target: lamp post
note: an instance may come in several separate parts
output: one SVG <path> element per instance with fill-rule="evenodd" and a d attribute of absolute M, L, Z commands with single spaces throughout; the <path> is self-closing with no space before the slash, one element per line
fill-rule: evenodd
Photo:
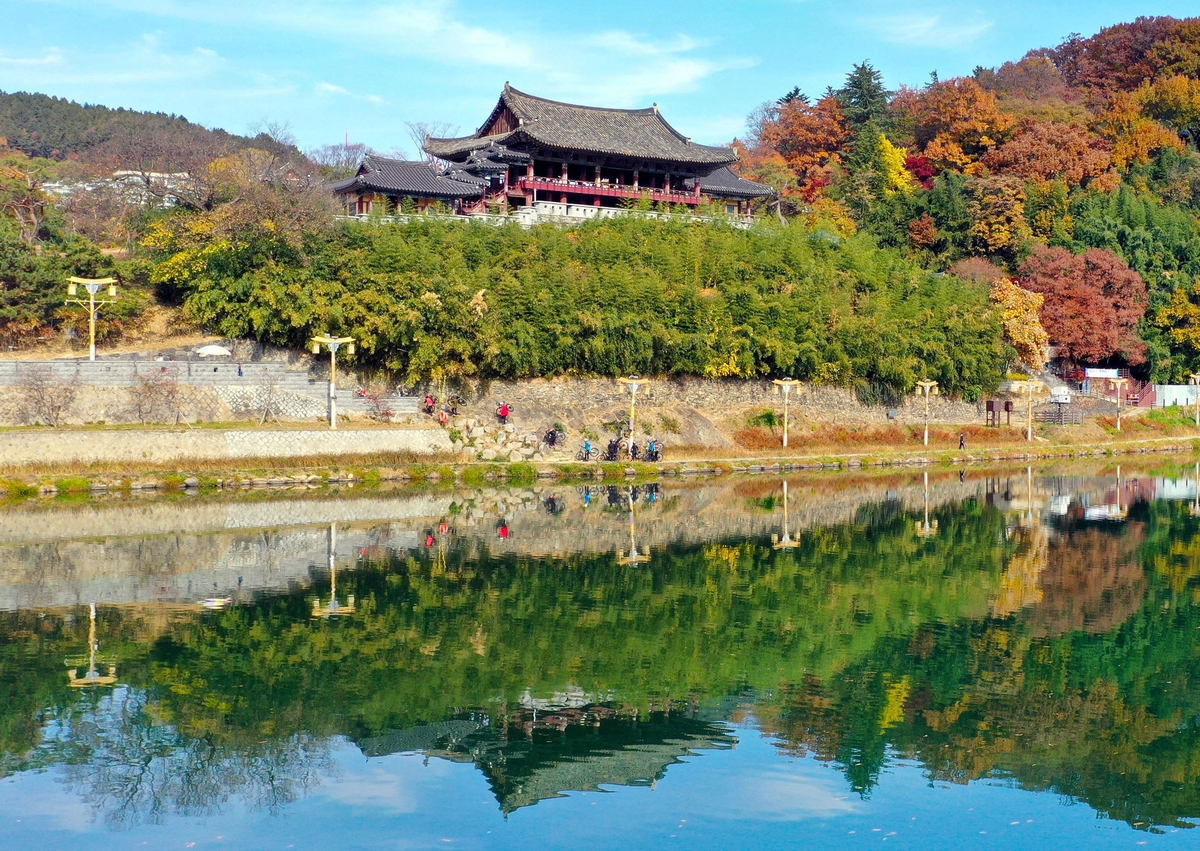
<path fill-rule="evenodd" d="M 1122 429 L 1122 404 L 1123 388 L 1128 382 L 1127 378 L 1119 377 L 1112 380 L 1116 388 L 1117 394 L 1117 430 L 1119 433 Z"/>
<path fill-rule="evenodd" d="M 784 409 L 783 440 L 782 445 L 786 448 L 789 444 L 789 403 L 790 391 L 792 387 L 800 383 L 799 381 L 791 378 L 785 378 L 783 379 L 775 379 L 772 383 L 778 388 L 782 389 L 784 397 Z"/>
<path fill-rule="evenodd" d="M 931 392 L 936 394 L 938 385 L 936 381 L 929 379 L 924 379 L 917 382 L 917 386 L 923 391 L 925 401 L 924 424 L 924 445 L 928 446 L 929 442 L 929 432 L 930 396 Z"/>
<path fill-rule="evenodd" d="M 631 401 L 629 421 L 629 429 L 631 440 L 634 431 L 635 419 L 636 395 L 638 388 L 642 385 L 648 383 L 648 379 L 641 379 L 639 376 L 633 375 L 626 377 L 621 377 L 617 378 L 618 382 L 628 387 L 631 394 Z"/>
<path fill-rule="evenodd" d="M 64 304 L 77 304 L 87 309 L 89 320 L 89 361 L 96 361 L 96 346 L 95 341 L 96 317 L 99 307 L 114 304 L 116 297 L 116 278 L 88 279 L 71 276 L 68 280 L 68 298 Z M 79 286 L 83 286 L 88 294 L 88 299 L 76 298 Z M 108 298 L 97 300 L 96 296 L 106 285 Z"/>
<path fill-rule="evenodd" d="M 1197 427 L 1200 427 L 1200 373 L 1192 373 L 1189 380 L 1195 389 L 1195 420 Z"/>
<path fill-rule="evenodd" d="M 329 349 L 330 355 L 329 411 L 330 429 L 337 429 L 336 395 L 336 355 L 338 350 L 342 345 L 346 345 L 346 353 L 352 356 L 356 352 L 353 337 L 332 337 L 327 332 L 311 339 L 311 350 L 314 355 L 320 354 L 320 349 L 323 344 Z"/>

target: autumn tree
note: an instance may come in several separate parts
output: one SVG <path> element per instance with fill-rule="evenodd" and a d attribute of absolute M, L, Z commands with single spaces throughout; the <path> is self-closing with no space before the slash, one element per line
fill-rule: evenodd
<path fill-rule="evenodd" d="M 1137 92 L 1115 94 L 1109 100 L 1106 106 L 1094 116 L 1092 123 L 1094 130 L 1113 143 L 1112 160 L 1116 168 L 1125 168 L 1131 165 L 1149 163 L 1160 151 L 1170 148 L 1183 152 L 1186 148 L 1177 133 L 1144 114 L 1142 107 L 1142 98 Z"/>
<path fill-rule="evenodd" d="M 818 175 L 822 167 L 840 162 L 842 149 L 850 137 L 850 130 L 843 115 L 840 102 L 834 97 L 825 97 L 812 106 L 800 99 L 795 99 L 779 107 L 776 119 L 763 124 L 760 133 L 761 142 L 779 155 L 803 182 L 809 182 Z"/>
<path fill-rule="evenodd" d="M 1183 355 L 1186 370 L 1195 371 L 1200 365 L 1200 277 L 1190 285 L 1179 286 L 1171 293 L 1168 303 L 1157 311 L 1154 321 L 1154 325 L 1166 333 L 1172 344 L 1172 349 Z M 1178 378 L 1182 378 L 1184 370 L 1179 370 Z"/>
<path fill-rule="evenodd" d="M 1118 174 L 1110 171 L 1112 156 L 1110 143 L 1097 137 L 1078 127 L 1050 122 L 1024 122 L 1013 139 L 983 156 L 981 162 L 992 171 L 1012 175 L 1041 184 L 1060 179 L 1071 187 L 1087 185 L 1099 178 L 1103 189 L 1114 189 L 1119 180 Z"/>
<path fill-rule="evenodd" d="M 1090 249 L 1080 256 L 1061 248 L 1041 246 L 1021 265 L 1017 282 L 1022 288 L 1046 296 L 1041 312 L 1042 325 L 1062 356 L 1078 362 L 1095 363 L 1114 357 L 1122 357 L 1128 364 L 1144 363 L 1146 348 L 1136 329 L 1146 310 L 1147 292 L 1143 278 L 1116 255 L 1101 249 Z"/>
<path fill-rule="evenodd" d="M 964 169 L 985 154 L 1005 141 L 1012 126 L 1012 119 L 999 111 L 995 95 L 985 91 L 971 78 L 956 78 L 930 85 L 916 105 L 915 139 L 922 148 L 921 153 L 942 168 Z"/>
<path fill-rule="evenodd" d="M 1005 339 L 1016 351 L 1021 361 L 1035 374 L 1040 373 L 1046 366 L 1046 352 L 1049 339 L 1039 317 L 1045 299 L 1044 295 L 1021 288 L 1005 277 L 998 280 L 991 287 L 991 299 L 1001 310 Z"/>
<path fill-rule="evenodd" d="M 972 222 L 970 233 L 978 250 L 983 253 L 1000 254 L 1012 257 L 1032 236 L 1025 214 L 1026 195 L 1024 185 L 1020 179 L 1010 176 L 1001 175 L 982 178 L 972 178 L 965 185 L 969 196 L 969 216 Z"/>

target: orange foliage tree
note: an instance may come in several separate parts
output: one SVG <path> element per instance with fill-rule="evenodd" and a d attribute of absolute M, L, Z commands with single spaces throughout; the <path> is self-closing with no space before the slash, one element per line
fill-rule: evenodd
<path fill-rule="evenodd" d="M 811 183 L 825 166 L 840 162 L 840 153 L 851 135 L 839 101 L 833 97 L 824 97 L 813 106 L 798 98 L 782 103 L 774 120 L 763 123 L 760 133 L 761 142 L 779 155 L 804 183 Z"/>
<path fill-rule="evenodd" d="M 995 95 L 985 91 L 971 78 L 958 78 L 930 85 L 916 105 L 916 141 L 923 147 L 922 154 L 942 168 L 965 169 L 1006 139 L 1012 126 L 1012 119 L 999 111 Z"/>

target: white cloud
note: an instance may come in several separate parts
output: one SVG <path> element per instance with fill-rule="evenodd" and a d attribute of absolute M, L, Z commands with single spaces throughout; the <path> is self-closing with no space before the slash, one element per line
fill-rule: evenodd
<path fill-rule="evenodd" d="M 9 67 L 40 67 L 63 64 L 64 59 L 62 50 L 52 47 L 47 49 L 43 57 L 9 57 L 0 51 L 0 66 Z"/>
<path fill-rule="evenodd" d="M 871 18 L 866 21 L 868 27 L 882 40 L 894 43 L 925 48 L 937 48 L 959 50 L 969 46 L 992 27 L 992 22 L 978 17 L 973 20 L 954 22 L 944 20 L 941 14 L 909 14 Z"/>
<path fill-rule="evenodd" d="M 409 59 L 450 65 L 459 70 L 472 67 L 502 71 L 518 86 L 546 96 L 608 106 L 643 106 L 652 96 L 694 91 L 702 81 L 722 71 L 754 65 L 748 58 L 719 56 L 711 45 L 682 33 L 656 39 L 619 29 L 593 33 L 584 18 L 574 31 L 569 23 L 546 32 L 546 24 L 508 19 L 501 30 L 467 21 L 455 0 L 410 0 L 398 3 L 359 2 L 336 5 L 316 0 L 258 0 L 250 5 L 239 0 L 215 0 L 201 5 L 177 0 L 95 0 L 103 5 L 159 17 L 241 29 L 252 28 L 344 43 L 351 39 L 366 64 L 368 56 Z"/>
<path fill-rule="evenodd" d="M 716 816 L 726 818 L 754 818 L 766 821 L 790 821 L 813 817 L 831 817 L 853 813 L 857 809 L 845 793 L 837 788 L 835 779 L 826 784 L 814 778 L 795 775 L 780 768 L 760 771 L 739 777 L 738 781 L 711 813 Z"/>
<path fill-rule="evenodd" d="M 0 64 L 6 68 L 6 88 L 29 87 L 43 92 L 49 85 L 158 83 L 173 81 L 195 81 L 212 76 L 225 62 L 215 51 L 199 47 L 181 52 L 172 52 L 164 48 L 159 35 L 147 34 L 131 43 L 90 52 L 77 50 L 65 51 L 57 47 L 47 48 L 41 59 L 9 58 L 0 55 Z"/>
<path fill-rule="evenodd" d="M 344 96 L 352 99 L 365 101 L 376 104 L 384 104 L 384 99 L 377 95 L 369 94 L 364 95 L 354 93 L 342 86 L 322 81 L 317 83 L 314 88 L 317 93 L 322 94 L 328 94 Z"/>

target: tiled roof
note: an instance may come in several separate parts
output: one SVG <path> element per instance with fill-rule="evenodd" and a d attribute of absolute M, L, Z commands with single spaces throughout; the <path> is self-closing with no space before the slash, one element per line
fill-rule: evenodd
<path fill-rule="evenodd" d="M 364 160 L 356 176 L 339 182 L 332 186 L 333 192 L 343 192 L 355 188 L 422 197 L 456 198 L 479 197 L 486 181 L 458 171 L 441 173 L 431 163 L 403 161 L 368 155 Z"/>
<path fill-rule="evenodd" d="M 722 167 L 699 179 L 701 192 L 714 197 L 740 199 L 750 199 L 776 195 L 774 188 L 745 179 L 728 167 Z M 691 179 L 684 183 L 690 186 L 695 185 Z"/>
<path fill-rule="evenodd" d="M 478 135 L 451 139 L 429 138 L 424 150 L 443 159 L 459 159 L 472 151 L 494 144 L 510 146 L 528 141 L 555 148 L 701 166 L 725 165 L 737 161 L 737 155 L 731 148 L 708 146 L 695 143 L 675 130 L 663 119 L 656 106 L 647 109 L 629 110 L 581 106 L 539 98 L 519 91 L 506 84 L 496 110 L 509 109 L 520 125 L 510 132 L 486 137 Z"/>

